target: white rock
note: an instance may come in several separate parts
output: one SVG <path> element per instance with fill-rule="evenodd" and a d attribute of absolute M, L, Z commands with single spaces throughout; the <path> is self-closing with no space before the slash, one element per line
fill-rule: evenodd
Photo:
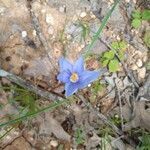
<path fill-rule="evenodd" d="M 90 12 L 90 16 L 93 20 L 94 19 L 97 17 L 92 13 L 94 12 Z"/>
<path fill-rule="evenodd" d="M 147 60 L 147 56 L 146 54 L 143 58 L 143 62 L 146 62 Z"/>
<path fill-rule="evenodd" d="M 137 1 L 138 0 L 133 0 L 133 4 L 134 2 L 136 5 Z"/>
<path fill-rule="evenodd" d="M 114 3 L 114 0 L 109 0 L 111 4 Z"/>
<path fill-rule="evenodd" d="M 42 9 L 41 12 L 41 13 L 45 14 L 43 13 L 46 13 L 46 9 Z"/>
<path fill-rule="evenodd" d="M 135 64 L 134 63 L 131 67 L 132 70 L 137 70 L 138 68 L 139 67 Z"/>
<path fill-rule="evenodd" d="M 87 15 L 86 12 L 82 12 L 80 15 L 81 18 L 83 18 Z"/>
<path fill-rule="evenodd" d="M 131 1 L 129 0 L 125 0 L 126 3 L 129 3 Z"/>
<path fill-rule="evenodd" d="M 0 7 L 0 15 L 4 15 L 5 10 L 7 9 L 3 7 Z"/>
<path fill-rule="evenodd" d="M 91 84 L 88 84 L 88 87 L 91 87 Z"/>
<path fill-rule="evenodd" d="M 57 147 L 58 146 L 58 142 L 54 140 L 52 140 L 51 142 L 50 140 L 50 145 L 54 147 Z"/>
<path fill-rule="evenodd" d="M 121 40 L 119 35 L 118 34 L 116 38 L 119 42 Z"/>
<path fill-rule="evenodd" d="M 23 38 L 25 38 L 27 36 L 27 32 L 26 31 L 22 31 L 22 33 L 21 33 Z"/>
<path fill-rule="evenodd" d="M 59 11 L 63 13 L 64 11 L 65 13 L 66 6 L 64 5 L 60 7 L 59 6 Z"/>
<path fill-rule="evenodd" d="M 141 59 L 138 59 L 136 63 L 136 64 L 138 67 L 142 67 L 143 63 Z"/>
<path fill-rule="evenodd" d="M 146 69 L 147 68 L 143 67 L 139 69 L 138 70 L 138 77 L 144 79 L 146 74 Z"/>
<path fill-rule="evenodd" d="M 34 37 L 37 35 L 36 30 L 32 30 L 34 31 L 32 33 Z"/>
<path fill-rule="evenodd" d="M 54 25 L 54 19 L 52 15 L 50 14 L 46 14 L 46 23 L 49 24 Z"/>

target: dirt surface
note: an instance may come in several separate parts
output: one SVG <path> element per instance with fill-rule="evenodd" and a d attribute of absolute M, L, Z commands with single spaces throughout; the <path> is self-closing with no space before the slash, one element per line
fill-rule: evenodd
<path fill-rule="evenodd" d="M 113 73 L 107 72 L 102 75 L 98 80 L 79 92 L 79 97 L 73 97 L 69 98 L 69 103 L 61 106 L 51 111 L 42 112 L 31 119 L 21 121 L 14 124 L 9 124 L 0 128 L 0 149 L 5 150 L 71 150 L 93 150 L 104 149 L 109 150 L 113 149 L 126 150 L 132 150 L 137 149 L 137 146 L 141 144 L 141 138 L 144 133 L 150 137 L 149 133 L 150 129 L 150 77 L 150 55 L 149 48 L 143 39 L 145 32 L 150 31 L 149 21 L 142 21 L 142 26 L 138 29 L 134 29 L 131 25 L 131 15 L 133 11 L 138 8 L 142 9 L 150 9 L 150 1 L 122 0 L 113 12 L 109 20 L 100 37 L 92 48 L 92 55 L 85 58 L 85 65 L 87 69 L 92 70 L 102 68 L 102 64 L 100 60 L 103 53 L 109 50 L 113 41 L 125 41 L 126 44 L 124 60 L 119 63 L 119 70 Z M 115 2 L 112 0 L 14 0 L 0 0 L 0 68 L 21 78 L 36 87 L 49 92 L 59 97 L 64 98 L 64 85 L 58 82 L 56 77 L 59 71 L 58 60 L 63 55 L 73 63 L 86 49 L 102 23 L 103 18 L 106 16 L 108 11 Z M 17 86 L 9 80 L 2 77 L 0 81 L 0 123 L 3 123 L 22 115 L 34 110 L 45 107 L 54 102 L 52 99 L 45 99 L 25 90 L 25 94 L 19 90 Z M 90 103 L 86 105 L 82 100 L 82 96 L 87 103 Z M 113 125 L 119 129 L 118 133 L 116 128 L 115 130 Z M 106 119 L 102 116 L 108 117 Z M 21 95 L 19 98 L 16 96 Z"/>

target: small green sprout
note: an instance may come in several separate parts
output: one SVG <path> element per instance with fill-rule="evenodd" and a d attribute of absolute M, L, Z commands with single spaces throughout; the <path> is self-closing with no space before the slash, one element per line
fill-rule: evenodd
<path fill-rule="evenodd" d="M 150 10 L 143 10 L 142 12 L 138 10 L 136 10 L 132 12 L 132 17 L 131 26 L 136 29 L 137 29 L 141 26 L 142 22 L 142 20 L 146 20 L 149 21 L 150 19 Z"/>
<path fill-rule="evenodd" d="M 150 30 L 147 30 L 144 35 L 144 36 L 143 40 L 146 45 L 146 46 L 150 48 Z"/>
<path fill-rule="evenodd" d="M 123 41 L 114 41 L 116 42 L 112 42 L 111 46 L 111 50 L 108 51 L 103 54 L 102 59 L 102 63 L 103 67 L 106 67 L 107 66 L 110 72 L 114 72 L 118 71 L 119 67 L 119 60 L 116 58 L 118 57 L 121 61 L 122 60 L 124 59 L 125 51 L 127 47 L 127 44 Z M 117 54 L 117 57 L 116 56 Z"/>
<path fill-rule="evenodd" d="M 81 22 L 80 20 L 79 25 L 82 29 L 81 36 L 82 39 L 81 40 L 83 39 L 85 41 L 88 36 L 90 32 L 90 30 L 89 25 L 85 22 Z"/>
<path fill-rule="evenodd" d="M 75 132 L 75 140 L 77 144 L 78 145 L 82 144 L 86 141 L 85 140 L 82 128 L 77 128 Z"/>
<path fill-rule="evenodd" d="M 140 143 L 137 147 L 137 150 L 150 150 L 150 134 L 146 133 L 148 134 L 144 133 L 140 139 L 141 142 Z"/>

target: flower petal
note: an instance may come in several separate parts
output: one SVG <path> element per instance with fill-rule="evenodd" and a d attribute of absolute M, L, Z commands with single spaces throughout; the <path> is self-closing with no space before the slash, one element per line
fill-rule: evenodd
<path fill-rule="evenodd" d="M 70 62 L 63 57 L 59 59 L 60 72 L 68 70 L 72 72 L 73 66 Z"/>
<path fill-rule="evenodd" d="M 79 83 L 80 81 L 80 83 L 78 88 L 81 89 L 87 86 L 89 85 L 87 84 L 89 84 L 98 78 L 100 74 L 100 71 L 84 71 L 81 75 Z"/>
<path fill-rule="evenodd" d="M 82 55 L 75 63 L 73 67 L 73 72 L 77 72 L 79 74 L 83 72 L 84 70 L 84 61 Z"/>
<path fill-rule="evenodd" d="M 66 97 L 70 96 L 75 93 L 78 89 L 78 85 L 73 83 L 66 83 L 65 86 L 65 95 Z"/>
<path fill-rule="evenodd" d="M 57 80 L 62 81 L 60 82 L 66 83 L 70 81 L 69 79 L 71 74 L 69 71 L 65 71 L 61 72 L 57 77 Z"/>

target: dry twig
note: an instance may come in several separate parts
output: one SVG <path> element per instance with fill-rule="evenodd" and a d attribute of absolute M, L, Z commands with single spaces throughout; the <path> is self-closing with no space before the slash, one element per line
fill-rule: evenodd
<path fill-rule="evenodd" d="M 5 71 L 5 70 L 0 69 L 0 75 L 1 77 L 5 77 L 6 78 L 12 82 L 17 84 L 18 85 L 35 93 L 38 95 L 47 99 L 49 99 L 53 101 L 58 100 L 58 96 L 56 96 L 56 95 L 49 92 L 43 90 L 37 87 L 36 87 L 30 83 L 15 75 Z M 60 100 L 60 97 L 59 98 Z"/>
<path fill-rule="evenodd" d="M 28 0 L 27 2 L 27 6 L 29 11 L 33 26 L 37 34 L 39 39 L 45 50 L 46 54 L 48 57 L 51 63 L 51 67 L 55 69 L 56 70 L 57 70 L 54 63 L 52 62 L 55 62 L 53 57 L 51 57 L 53 56 L 49 54 L 52 53 L 52 48 L 51 50 L 44 35 L 43 34 L 42 29 L 41 29 L 39 21 L 34 12 L 32 9 L 32 2 Z"/>

